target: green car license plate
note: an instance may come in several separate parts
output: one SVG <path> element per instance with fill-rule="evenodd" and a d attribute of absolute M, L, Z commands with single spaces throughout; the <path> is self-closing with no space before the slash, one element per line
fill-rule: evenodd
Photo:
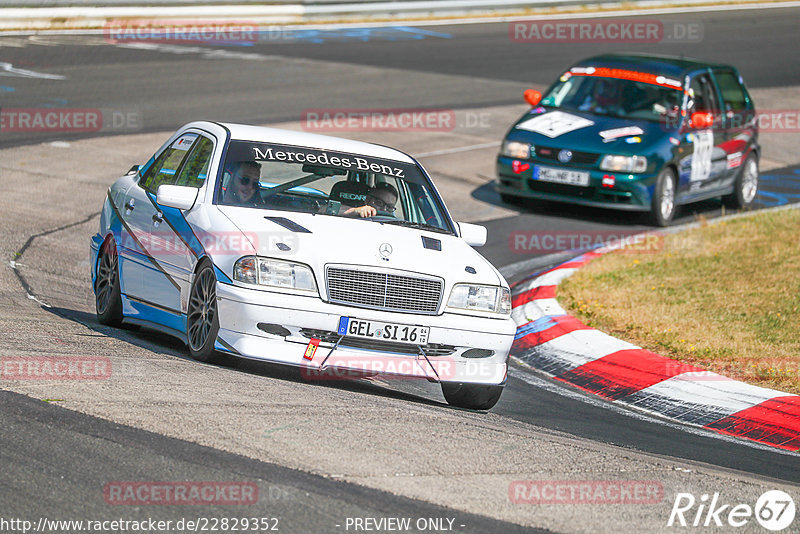
<path fill-rule="evenodd" d="M 533 178 L 540 181 L 555 183 L 578 186 L 589 186 L 590 174 L 587 172 L 576 171 L 565 169 L 554 168 L 548 167 L 536 166 L 534 169 Z"/>

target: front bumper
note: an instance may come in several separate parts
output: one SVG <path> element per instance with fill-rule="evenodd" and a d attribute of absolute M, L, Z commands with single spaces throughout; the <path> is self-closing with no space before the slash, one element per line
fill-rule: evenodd
<path fill-rule="evenodd" d="M 505 382 L 508 356 L 517 326 L 511 318 L 494 319 L 447 313 L 437 316 L 419 315 L 372 310 L 327 303 L 316 297 L 299 296 L 218 283 L 217 292 L 220 327 L 218 347 L 248 358 L 299 366 L 311 377 L 327 378 L 340 376 L 335 370 L 347 370 L 366 375 L 389 375 L 418 378 L 443 382 L 457 382 L 498 385 Z M 338 337 L 336 333 L 341 316 L 367 320 L 426 326 L 430 328 L 428 343 L 421 348 L 425 356 L 413 344 L 380 344 L 344 337 L 332 352 Z M 311 360 L 303 358 L 311 338 L 320 339 L 319 346 Z M 266 333 L 266 324 L 273 331 L 277 325 L 287 330 L 289 335 Z M 483 349 L 483 354 L 491 352 L 490 356 L 472 357 L 478 352 L 470 349 Z"/>
<path fill-rule="evenodd" d="M 515 173 L 512 167 L 514 159 L 499 155 L 497 159 L 497 179 L 495 187 L 499 193 L 514 196 L 547 200 L 629 211 L 650 211 L 652 192 L 657 179 L 657 174 L 627 174 L 582 167 L 566 167 L 548 162 L 527 161 L 529 169 Z M 582 172 L 590 172 L 589 186 L 574 186 L 533 180 L 533 169 L 535 165 L 567 169 Z M 603 187 L 603 177 L 614 176 L 614 187 Z"/>

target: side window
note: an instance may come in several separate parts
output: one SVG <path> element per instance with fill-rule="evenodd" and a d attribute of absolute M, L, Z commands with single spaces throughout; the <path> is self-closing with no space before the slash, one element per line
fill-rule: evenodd
<path fill-rule="evenodd" d="M 182 135 L 160 154 L 142 178 L 141 184 L 144 189 L 155 193 L 160 185 L 165 184 L 171 185 L 175 183 L 176 178 L 176 174 L 181 164 L 198 135 L 193 133 Z"/>
<path fill-rule="evenodd" d="M 744 91 L 737 77 L 731 71 L 714 72 L 721 92 L 726 111 L 740 111 L 748 108 L 748 100 Z"/>
<path fill-rule="evenodd" d="M 418 184 L 406 181 L 405 185 L 408 189 L 408 195 L 412 198 L 407 200 L 409 207 L 414 208 L 406 219 L 442 227 L 446 227 L 445 221 L 441 220 L 437 210 L 433 208 L 435 204 L 428 190 L 424 187 Z"/>
<path fill-rule="evenodd" d="M 719 108 L 713 84 L 710 78 L 706 73 L 693 77 L 690 87 L 690 92 L 692 99 L 690 102 L 688 111 L 691 113 L 702 111 L 711 112 L 718 112 Z"/>
<path fill-rule="evenodd" d="M 180 174 L 176 180 L 175 185 L 199 188 L 205 183 L 214 147 L 213 143 L 210 139 L 201 136 L 194 145 L 191 151 L 181 169 Z"/>

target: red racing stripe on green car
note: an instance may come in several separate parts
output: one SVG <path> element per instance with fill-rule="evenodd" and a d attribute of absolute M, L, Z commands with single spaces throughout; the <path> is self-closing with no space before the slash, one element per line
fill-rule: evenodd
<path fill-rule="evenodd" d="M 794 451 L 800 450 L 800 396 L 791 395 L 772 398 L 750 408 L 745 409 L 712 423 L 704 426 L 721 433 L 745 438 L 784 449 Z"/>
<path fill-rule="evenodd" d="M 643 349 L 630 349 L 618 351 L 568 371 L 556 377 L 558 379 L 611 400 L 617 400 L 667 379 L 688 372 L 704 371 L 700 368 L 679 362 Z"/>

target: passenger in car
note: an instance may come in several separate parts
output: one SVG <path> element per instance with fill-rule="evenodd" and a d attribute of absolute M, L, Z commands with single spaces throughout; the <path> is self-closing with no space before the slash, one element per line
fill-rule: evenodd
<path fill-rule="evenodd" d="M 595 80 L 593 87 L 592 92 L 579 107 L 580 110 L 606 114 L 617 113 L 619 110 L 621 98 L 620 89 L 620 85 L 614 79 L 608 79 L 602 78 Z"/>

